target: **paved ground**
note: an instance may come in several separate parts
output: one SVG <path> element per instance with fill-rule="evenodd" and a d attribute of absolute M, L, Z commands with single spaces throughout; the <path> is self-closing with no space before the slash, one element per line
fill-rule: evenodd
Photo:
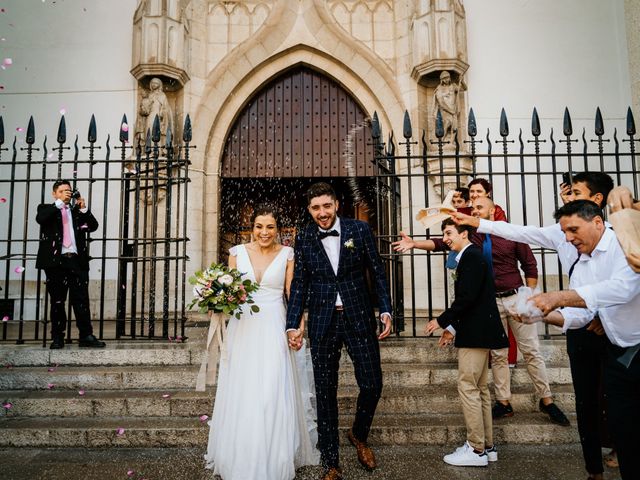
<path fill-rule="evenodd" d="M 373 480 L 420 479 L 447 480 L 451 479 L 470 480 L 583 480 L 587 477 L 583 470 L 579 445 L 562 445 L 557 446 L 504 446 L 500 448 L 498 462 L 486 468 L 460 468 L 447 466 L 440 458 L 452 448 L 442 447 L 379 447 L 375 449 L 381 467 L 373 473 L 366 472 L 357 464 L 353 449 L 345 447 L 342 452 L 345 480 Z M 210 480 L 212 476 L 203 470 L 202 450 L 192 449 L 22 449 L 0 449 L 0 476 L 5 480 L 106 480 L 131 478 L 135 480 Z M 321 472 L 316 466 L 299 470 L 296 480 L 316 480 Z M 617 480 L 620 476 L 614 471 L 608 471 L 606 480 Z M 127 476 L 128 470 L 134 470 L 134 474 Z"/>

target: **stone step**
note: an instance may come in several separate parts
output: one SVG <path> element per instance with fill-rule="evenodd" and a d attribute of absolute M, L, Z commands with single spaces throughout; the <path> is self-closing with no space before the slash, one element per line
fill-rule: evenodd
<path fill-rule="evenodd" d="M 135 447 L 181 447 L 190 446 L 206 448 L 208 433 L 208 425 L 197 418 L 171 417 L 115 418 L 76 417 L 72 418 L 0 418 L 0 447 L 116 447 L 120 448 Z M 450 445 L 463 443 L 465 436 L 464 419 L 461 414 L 443 415 L 376 415 L 369 440 L 372 445 Z M 507 421 L 494 423 L 495 441 L 499 444 L 509 443 L 528 444 L 553 443 L 574 443 L 579 440 L 575 427 L 562 427 L 552 424 L 540 414 L 520 414 Z M 352 416 L 342 415 L 340 419 L 342 433 L 340 442 L 345 443 L 345 431 L 350 427 Z M 120 436 L 117 431 L 121 428 L 125 430 Z M 575 417 L 571 416 L 574 425 Z"/>
<path fill-rule="evenodd" d="M 90 349 L 80 348 L 76 345 L 69 345 L 60 350 L 31 346 L 13 346 L 3 345 L 0 351 L 0 365 L 25 366 L 92 366 L 103 365 L 107 366 L 126 365 L 191 365 L 196 363 L 195 357 L 201 358 L 200 348 L 195 349 L 187 343 L 172 343 L 166 342 L 109 342 L 105 349 Z"/>
<path fill-rule="evenodd" d="M 195 417 L 212 412 L 214 391 L 201 392 L 168 390 L 138 391 L 103 390 L 85 391 L 81 397 L 77 391 L 65 390 L 40 390 L 38 391 L 0 391 L 0 400 L 11 403 L 13 407 L 0 413 L 8 418 L 23 417 L 139 417 L 152 416 Z M 443 414 L 462 410 L 456 386 L 432 385 L 427 387 L 391 387 L 385 388 L 377 410 L 381 414 Z M 511 403 L 517 413 L 532 412 L 538 411 L 538 399 L 531 385 L 513 388 Z M 354 387 L 342 387 L 338 391 L 339 410 L 344 413 L 355 413 L 358 390 Z M 566 413 L 574 410 L 574 397 L 572 385 L 558 385 L 553 390 L 555 400 Z"/>
<path fill-rule="evenodd" d="M 0 379 L 0 390 L 85 389 L 97 390 L 164 389 L 194 389 L 198 369 L 197 365 L 141 366 L 51 367 L 15 367 L 5 370 Z M 441 364 L 423 363 L 409 364 L 383 364 L 383 376 L 385 385 L 392 387 L 415 387 L 446 384 L 455 385 L 457 381 L 457 368 L 455 364 Z M 547 375 L 551 384 L 571 384 L 570 370 L 566 365 L 547 365 Z M 339 374 L 339 384 L 345 386 L 356 386 L 352 364 L 346 364 L 341 367 Z M 511 382 L 513 386 L 530 384 L 530 379 L 525 368 L 513 368 L 511 372 Z"/>
<path fill-rule="evenodd" d="M 31 345 L 2 345 L 0 352 L 0 365 L 27 366 L 79 366 L 152 365 L 199 365 L 203 356 L 204 342 L 191 338 L 185 343 L 166 342 L 122 341 L 110 341 L 105 349 L 81 349 L 76 344 L 68 345 L 65 349 L 57 350 Z M 453 348 L 441 348 L 437 346 L 437 338 L 410 338 L 408 339 L 390 339 L 381 342 L 381 363 L 457 363 L 457 350 Z M 550 340 L 541 340 L 541 352 L 545 362 L 559 364 L 568 362 L 564 338 L 555 338 Z M 351 363 L 345 350 L 341 358 L 343 364 Z M 520 360 L 519 365 L 524 366 L 524 361 Z"/>

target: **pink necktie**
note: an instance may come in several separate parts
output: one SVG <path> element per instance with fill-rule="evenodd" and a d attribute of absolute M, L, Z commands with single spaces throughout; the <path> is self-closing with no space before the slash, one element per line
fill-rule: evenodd
<path fill-rule="evenodd" d="M 62 210 L 63 235 L 63 241 L 62 243 L 65 248 L 69 248 L 72 244 L 71 235 L 71 227 L 67 211 L 69 207 L 65 205 Z"/>

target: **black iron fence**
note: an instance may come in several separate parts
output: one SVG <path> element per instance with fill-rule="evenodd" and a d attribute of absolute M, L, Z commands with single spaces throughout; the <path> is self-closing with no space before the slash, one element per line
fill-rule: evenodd
<path fill-rule="evenodd" d="M 89 237 L 91 309 L 96 335 L 107 339 L 184 337 L 185 313 L 185 281 L 187 254 L 187 203 L 191 141 L 191 125 L 188 115 L 185 120 L 181 142 L 175 142 L 170 128 L 161 135 L 158 117 L 145 139 L 133 139 L 130 145 L 127 118 L 123 115 L 118 141 L 112 143 L 109 135 L 103 144 L 99 145 L 95 117 L 91 118 L 86 143 L 80 146 L 77 134 L 72 146 L 68 145 L 64 115 L 60 120 L 55 146 L 49 150 L 47 136 L 36 146 L 36 127 L 32 117 L 25 131 L 19 128 L 10 147 L 6 147 L 3 121 L 0 116 L 0 272 L 0 315 L 2 319 L 1 341 L 41 341 L 44 345 L 47 341 L 49 308 L 43 272 L 34 268 L 39 239 L 39 226 L 35 221 L 36 205 L 53 201 L 51 194 L 53 182 L 62 178 L 70 180 L 73 188 L 78 189 L 101 226 Z M 74 333 L 70 307 L 67 342 Z"/>
<path fill-rule="evenodd" d="M 372 122 L 372 133 L 375 153 L 378 205 L 389 204 L 388 210 L 378 209 L 378 220 L 389 225 L 390 235 L 378 235 L 379 247 L 387 264 L 393 297 L 396 334 L 423 335 L 422 324 L 438 315 L 449 303 L 451 281 L 444 265 L 446 258 L 444 253 L 415 250 L 405 254 L 396 254 L 390 246 L 402 230 L 415 239 L 425 239 L 438 234 L 424 229 L 414 218 L 419 209 L 441 203 L 448 189 L 466 185 L 471 178 L 485 178 L 493 184 L 493 200 L 506 211 L 509 222 L 540 226 L 554 223 L 553 214 L 559 205 L 559 191 L 563 173 L 572 174 L 583 171 L 600 171 L 610 174 L 615 184 L 627 185 L 638 199 L 640 176 L 636 159 L 636 146 L 639 141 L 631 108 L 627 111 L 626 122 L 621 121 L 621 132 L 617 128 L 609 129 L 607 137 L 602 115 L 598 107 L 593 122 L 593 131 L 574 132 L 569 111 L 565 108 L 561 134 L 551 128 L 548 137 L 544 139 L 537 110 L 533 110 L 529 133 L 524 133 L 521 128 L 515 136 L 511 133 L 505 110 L 501 113 L 498 138 L 492 137 L 488 128 L 485 135 L 480 135 L 473 110 L 469 110 L 466 139 L 459 137 L 457 132 L 445 132 L 441 115 L 438 111 L 434 132 L 423 132 L 415 139 L 409 115 L 405 115 L 401 142 L 392 131 L 385 139 L 376 114 Z M 538 263 L 539 285 L 543 291 L 561 289 L 567 285 L 567 279 L 561 271 L 555 252 L 540 248 L 533 248 Z"/>

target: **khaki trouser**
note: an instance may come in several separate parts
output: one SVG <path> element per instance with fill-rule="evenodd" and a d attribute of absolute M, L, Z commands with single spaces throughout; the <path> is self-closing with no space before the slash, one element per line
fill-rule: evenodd
<path fill-rule="evenodd" d="M 467 441 L 475 450 L 482 450 L 493 445 L 491 401 L 488 385 L 488 363 L 489 349 L 473 348 L 460 348 L 458 354 L 458 391 L 460 396 L 467 432 Z"/>
<path fill-rule="evenodd" d="M 528 373 L 534 385 L 538 398 L 552 397 L 547 376 L 546 367 L 540 351 L 537 324 L 524 324 L 517 321 L 509 312 L 517 296 L 513 296 L 496 299 L 505 333 L 508 325 L 513 333 L 519 349 L 522 353 Z M 493 381 L 495 386 L 495 395 L 497 400 L 509 401 L 511 397 L 510 380 L 510 370 L 508 364 L 508 348 L 491 351 Z"/>

